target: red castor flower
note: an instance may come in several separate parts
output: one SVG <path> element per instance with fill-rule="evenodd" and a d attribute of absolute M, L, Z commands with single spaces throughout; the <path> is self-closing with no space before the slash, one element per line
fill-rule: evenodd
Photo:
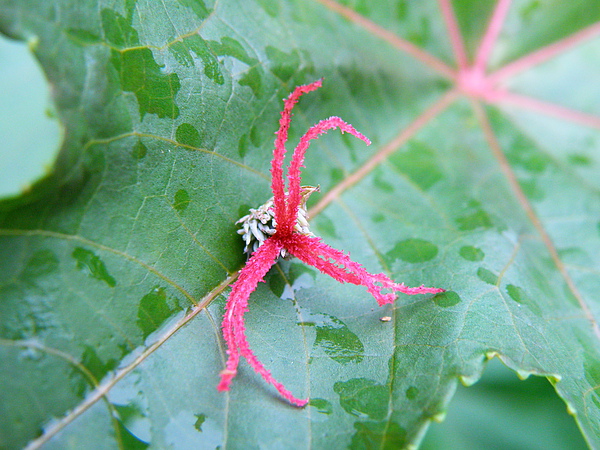
<path fill-rule="evenodd" d="M 321 87 L 322 81 L 318 80 L 310 84 L 297 87 L 285 101 L 277 134 L 271 169 L 273 198 L 240 220 L 246 244 L 246 252 L 252 254 L 233 285 L 227 304 L 222 324 L 223 334 L 227 347 L 228 358 L 225 369 L 220 373 L 221 379 L 217 390 L 228 391 L 232 380 L 236 375 L 241 354 L 256 372 L 275 387 L 282 397 L 294 405 L 302 407 L 309 401 L 296 398 L 282 384 L 277 381 L 256 357 L 250 348 L 245 335 L 244 315 L 248 310 L 248 298 L 280 256 L 294 256 L 340 282 L 366 286 L 380 306 L 395 301 L 395 291 L 411 295 L 443 292 L 443 289 L 423 287 L 410 288 L 401 283 L 396 283 L 383 274 L 370 274 L 358 263 L 351 260 L 348 255 L 327 245 L 307 229 L 306 198 L 318 188 L 300 186 L 300 171 L 303 166 L 304 156 L 311 140 L 330 129 L 338 128 L 343 132 L 348 132 L 370 145 L 370 141 L 353 127 L 336 116 L 320 121 L 306 132 L 295 149 L 287 174 L 288 184 L 286 193 L 283 175 L 283 165 L 292 109 L 302 95 Z M 382 294 L 383 289 L 393 291 Z"/>

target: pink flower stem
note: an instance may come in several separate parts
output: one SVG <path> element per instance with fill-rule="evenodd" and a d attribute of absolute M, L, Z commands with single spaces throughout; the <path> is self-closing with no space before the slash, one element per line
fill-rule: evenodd
<path fill-rule="evenodd" d="M 276 383 L 268 371 L 264 369 L 250 350 L 245 335 L 244 315 L 248 310 L 248 300 L 251 293 L 255 290 L 257 285 L 264 277 L 276 260 L 283 245 L 275 239 L 267 239 L 253 254 L 239 274 L 238 278 L 234 284 L 226 305 L 226 308 L 222 324 L 223 334 L 227 347 L 228 358 L 225 369 L 221 373 L 221 380 L 218 386 L 219 391 L 228 390 L 231 381 L 237 373 L 240 354 L 246 358 L 265 379 L 272 384 Z"/>
<path fill-rule="evenodd" d="M 283 176 L 283 164 L 286 151 L 285 144 L 287 142 L 289 129 L 292 115 L 291 111 L 301 96 L 304 94 L 315 90 L 322 86 L 322 78 L 312 83 L 296 87 L 292 93 L 284 101 L 284 106 L 279 123 L 280 125 L 276 135 L 274 153 L 271 166 L 271 172 L 272 180 L 271 185 L 274 196 L 274 207 L 276 217 L 284 218 L 286 216 L 285 191 Z"/>
<path fill-rule="evenodd" d="M 285 248 L 292 254 L 304 262 L 315 267 L 340 282 L 366 286 L 368 290 L 374 297 L 380 306 L 394 301 L 397 297 L 392 293 L 382 294 L 382 289 L 388 289 L 411 295 L 444 292 L 444 289 L 423 287 L 411 288 L 401 283 L 395 283 L 384 274 L 372 274 L 366 271 L 362 265 L 351 260 L 348 255 L 323 243 L 320 238 L 294 234 L 285 239 Z"/>
<path fill-rule="evenodd" d="M 301 178 L 300 176 L 306 151 L 310 145 L 310 141 L 316 138 L 330 129 L 339 128 L 342 132 L 347 132 L 364 141 L 367 145 L 371 144 L 370 140 L 360 133 L 351 125 L 347 123 L 338 117 L 333 116 L 320 122 L 313 126 L 303 135 L 294 151 L 293 156 L 288 172 L 288 202 L 287 215 L 285 219 L 279 221 L 278 227 L 284 235 L 292 232 L 297 218 L 298 208 L 302 199 L 300 191 Z"/>

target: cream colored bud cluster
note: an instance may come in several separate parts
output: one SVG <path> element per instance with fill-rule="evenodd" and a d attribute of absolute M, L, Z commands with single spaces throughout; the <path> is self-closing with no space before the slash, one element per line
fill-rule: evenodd
<path fill-rule="evenodd" d="M 267 238 L 275 234 L 277 226 L 275 219 L 274 204 L 273 196 L 265 203 L 256 209 L 251 208 L 249 214 L 239 219 L 235 224 L 241 224 L 241 228 L 236 232 L 241 235 L 245 244 L 244 252 L 250 256 Z M 301 191 L 302 201 L 299 207 L 294 231 L 301 234 L 309 236 L 315 236 L 309 229 L 308 214 L 306 207 L 306 202 L 309 196 L 314 192 L 319 190 L 319 187 L 306 186 L 302 186 Z M 280 256 L 285 258 L 289 255 L 282 248 Z"/>

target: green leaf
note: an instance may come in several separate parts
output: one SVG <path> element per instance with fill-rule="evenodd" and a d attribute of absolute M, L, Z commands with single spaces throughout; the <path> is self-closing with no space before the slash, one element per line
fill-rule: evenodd
<path fill-rule="evenodd" d="M 0 447 L 97 448 L 394 448 L 419 444 L 431 421 L 454 416 L 462 424 L 470 409 L 450 403 L 459 381 L 470 386 L 480 378 L 489 359 L 496 356 L 522 377 L 532 374 L 548 377 L 591 447 L 600 447 L 600 367 L 598 301 L 600 262 L 600 100 L 597 82 L 600 69 L 600 14 L 595 1 L 379 2 L 360 0 L 172 0 L 167 2 L 40 0 L 1 0 L 0 32 L 30 43 L 49 83 L 57 116 L 66 131 L 53 170 L 26 194 L 0 202 Z M 278 263 L 251 296 L 246 326 L 251 347 L 268 369 L 296 395 L 311 397 L 306 409 L 291 408 L 243 362 L 228 394 L 215 391 L 226 356 L 219 326 L 228 292 L 246 258 L 234 221 L 271 197 L 269 166 L 282 100 L 295 86 L 324 77 L 324 88 L 301 99 L 291 127 L 290 147 L 313 122 L 336 114 L 373 140 L 372 147 L 335 131 L 315 142 L 307 154 L 303 184 L 321 186 L 321 194 L 311 197 L 312 230 L 373 272 L 385 272 L 398 282 L 447 288 L 440 296 L 403 297 L 381 309 L 363 287 L 341 284 L 296 261 Z M 497 442 L 510 442 L 511 429 L 496 427 Z"/>

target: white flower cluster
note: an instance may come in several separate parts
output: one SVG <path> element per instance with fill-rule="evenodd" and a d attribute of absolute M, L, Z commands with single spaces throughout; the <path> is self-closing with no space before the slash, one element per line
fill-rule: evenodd
<path fill-rule="evenodd" d="M 277 225 L 275 220 L 274 205 L 274 200 L 272 196 L 267 202 L 262 205 L 257 209 L 250 209 L 250 214 L 239 219 L 235 224 L 241 224 L 241 229 L 237 231 L 242 237 L 245 243 L 244 253 L 250 255 L 269 237 L 275 234 Z M 301 186 L 301 192 L 302 200 L 298 210 L 297 221 L 293 231 L 309 236 L 315 236 L 309 229 L 308 214 L 306 207 L 306 202 L 309 196 L 314 192 L 319 190 L 319 187 L 305 186 Z M 279 255 L 284 258 L 288 256 L 284 248 Z"/>

